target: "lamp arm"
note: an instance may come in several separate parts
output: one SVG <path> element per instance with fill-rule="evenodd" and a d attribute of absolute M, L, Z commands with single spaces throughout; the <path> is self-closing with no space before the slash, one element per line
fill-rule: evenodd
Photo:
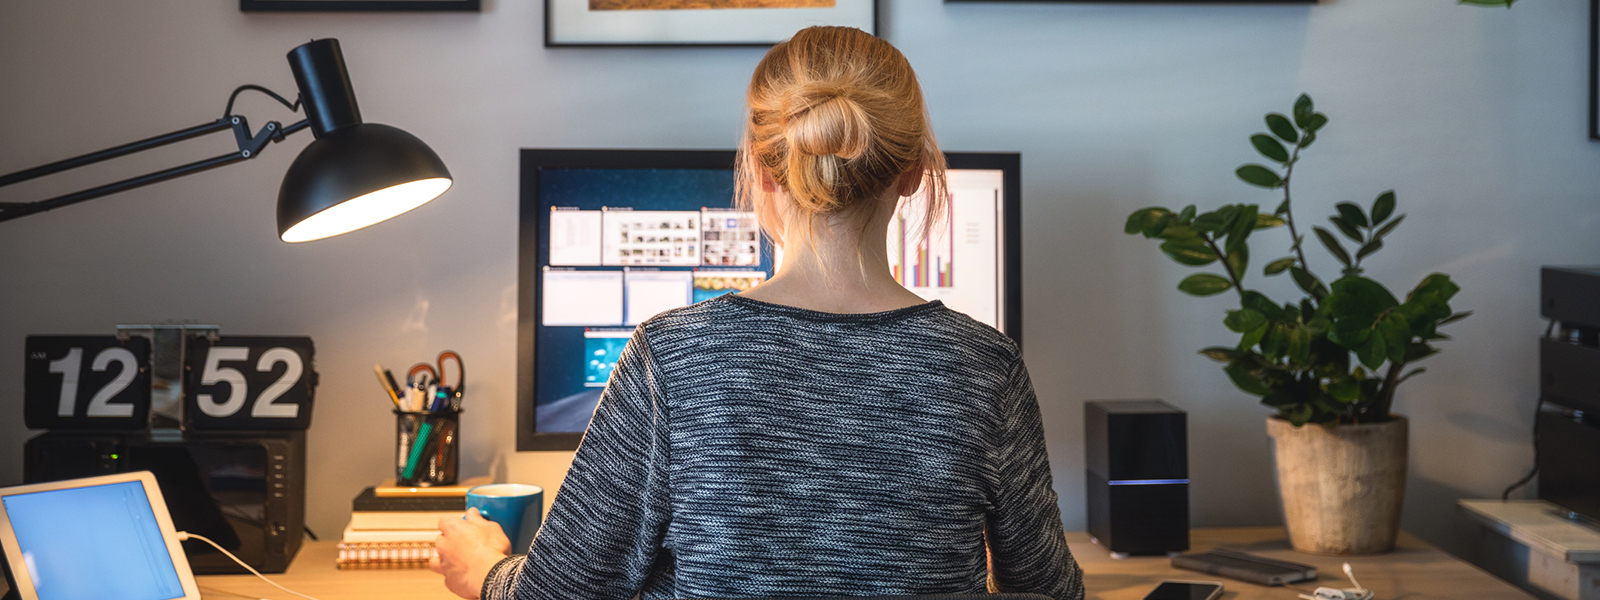
<path fill-rule="evenodd" d="M 253 158 L 259 154 L 269 142 L 280 142 L 288 135 L 309 127 L 309 121 L 303 120 L 285 127 L 275 121 L 270 121 L 256 134 L 252 135 L 245 117 L 230 114 L 212 122 L 6 175 L 0 176 L 1 187 L 197 137 L 223 130 L 233 130 L 239 148 L 237 152 L 222 155 L 69 194 L 35 202 L 21 203 L 0 203 L 0 222 L 6 221 L 37 213 Z"/>

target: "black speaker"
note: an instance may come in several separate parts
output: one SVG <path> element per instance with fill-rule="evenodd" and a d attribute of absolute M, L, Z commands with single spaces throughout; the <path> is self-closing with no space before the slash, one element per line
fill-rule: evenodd
<path fill-rule="evenodd" d="M 1087 528 L 1091 536 L 1115 556 L 1180 553 L 1189 549 L 1189 508 L 1186 439 L 1186 413 L 1160 400 L 1090 401 L 1085 406 L 1087 494 Z"/>
<path fill-rule="evenodd" d="M 24 483 L 36 483 L 135 471 L 152 471 L 160 487 L 175 528 L 209 537 L 256 569 L 268 573 L 283 573 L 301 546 L 305 515 L 305 435 L 303 431 L 227 432 L 208 433 L 190 432 L 181 439 L 153 439 L 148 433 L 56 431 L 35 435 L 24 446 Z M 246 573 L 238 564 L 197 539 L 182 542 L 192 570 L 195 574 Z"/>

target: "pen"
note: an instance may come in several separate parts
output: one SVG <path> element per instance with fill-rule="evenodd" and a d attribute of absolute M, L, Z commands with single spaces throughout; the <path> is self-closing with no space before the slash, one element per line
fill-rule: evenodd
<path fill-rule="evenodd" d="M 388 372 L 379 365 L 375 365 L 374 370 L 378 377 L 380 385 L 391 399 L 397 410 L 403 410 L 401 406 L 397 390 L 390 386 L 392 376 L 386 380 L 385 376 Z"/>
<path fill-rule="evenodd" d="M 394 378 L 391 371 L 387 369 L 383 369 L 382 374 L 388 385 L 388 388 L 394 392 L 397 398 L 401 387 Z"/>
<path fill-rule="evenodd" d="M 423 423 L 419 429 L 416 437 L 413 441 L 409 458 L 403 473 L 403 477 L 408 480 L 413 479 L 415 471 L 425 447 L 433 424 L 425 419 Z"/>

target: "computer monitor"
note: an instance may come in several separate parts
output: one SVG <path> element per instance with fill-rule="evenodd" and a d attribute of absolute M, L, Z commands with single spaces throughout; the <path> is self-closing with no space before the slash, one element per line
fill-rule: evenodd
<path fill-rule="evenodd" d="M 0 543 L 7 563 L 9 583 L 22 600 L 200 600 L 200 595 L 152 472 L 138 472 L 20 486 L 0 489 Z"/>
<path fill-rule="evenodd" d="M 638 324 L 663 311 L 748 289 L 772 276 L 782 257 L 761 234 L 754 215 L 734 208 L 734 152 L 670 150 L 521 150 L 518 354 L 518 450 L 575 449 L 619 355 Z M 890 223 L 888 241 L 891 273 L 910 290 L 990 325 L 1021 343 L 1020 154 L 948 153 L 949 211 L 935 229 L 919 236 L 922 213 L 916 198 L 903 203 Z"/>

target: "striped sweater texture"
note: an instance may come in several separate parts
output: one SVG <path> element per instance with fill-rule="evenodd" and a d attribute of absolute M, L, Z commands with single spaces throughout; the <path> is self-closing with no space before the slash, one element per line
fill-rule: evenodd
<path fill-rule="evenodd" d="M 810 311 L 729 295 L 658 315 L 640 326 L 619 359 L 567 477 L 528 555 L 511 556 L 494 567 L 482 590 L 486 600 L 724 598 L 982 593 L 987 589 L 986 535 L 1000 591 L 1041 593 L 1058 599 L 1082 599 L 1081 573 L 1065 542 L 1051 478 L 1038 406 L 1017 346 L 1000 333 L 936 302 L 881 313 L 842 315 Z"/>

